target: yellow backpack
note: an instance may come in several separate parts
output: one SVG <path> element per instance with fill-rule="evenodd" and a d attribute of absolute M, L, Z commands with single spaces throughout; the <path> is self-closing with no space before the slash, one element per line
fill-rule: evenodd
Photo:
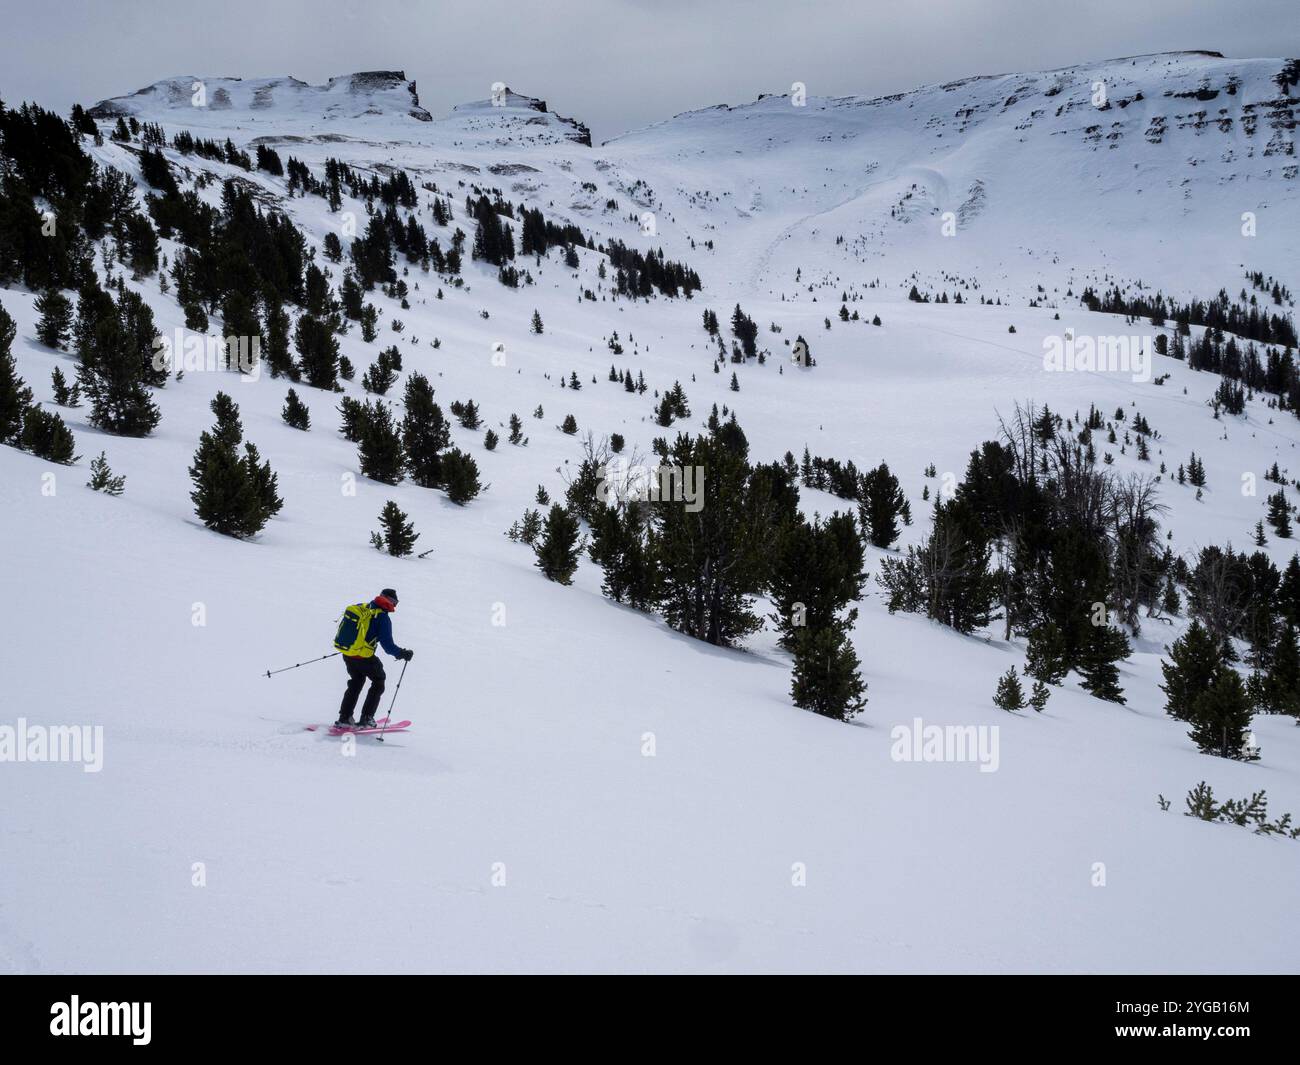
<path fill-rule="evenodd" d="M 371 638 L 369 634 L 370 622 L 383 611 L 366 603 L 358 603 L 346 607 L 339 624 L 334 641 L 334 648 L 347 656 L 370 657 L 376 653 L 378 637 Z"/>

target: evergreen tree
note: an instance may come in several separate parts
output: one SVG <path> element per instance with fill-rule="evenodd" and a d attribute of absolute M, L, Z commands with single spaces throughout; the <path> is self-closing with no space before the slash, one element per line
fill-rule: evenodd
<path fill-rule="evenodd" d="M 336 389 L 339 354 L 338 341 L 326 323 L 308 314 L 302 314 L 298 320 L 295 330 L 295 343 L 302 374 L 311 386 L 332 391 Z"/>
<path fill-rule="evenodd" d="M 250 442 L 245 442 L 245 455 L 243 461 L 246 475 L 252 490 L 252 505 L 248 521 L 249 528 L 257 532 L 275 515 L 282 509 L 283 501 L 278 492 L 278 477 L 272 470 L 268 462 L 262 462 L 257 448 Z"/>
<path fill-rule="evenodd" d="M 1267 520 L 1277 536 L 1284 539 L 1292 537 L 1292 527 L 1289 515 L 1289 508 L 1283 491 L 1280 489 L 1268 498 L 1268 507 Z"/>
<path fill-rule="evenodd" d="M 1283 628 L 1272 651 L 1267 673 L 1262 679 L 1254 693 L 1256 703 L 1262 710 L 1300 717 L 1300 650 L 1295 627 L 1287 623 Z"/>
<path fill-rule="evenodd" d="M 562 432 L 568 435 L 575 435 L 578 430 L 578 426 L 576 420 L 572 414 L 568 414 L 565 418 L 561 427 Z"/>
<path fill-rule="evenodd" d="M 90 424 L 116 435 L 143 437 L 151 434 L 162 416 L 149 392 L 149 385 L 160 385 L 166 378 L 166 367 L 153 368 L 155 330 L 149 308 L 129 291 L 116 307 L 106 293 L 93 286 L 82 291 L 76 330 L 78 352 L 81 362 L 77 381 L 91 404 Z"/>
<path fill-rule="evenodd" d="M 210 403 L 210 409 L 216 418 L 213 433 L 230 447 L 237 448 L 243 439 L 243 429 L 238 407 L 230 396 L 223 392 L 218 392 Z"/>
<path fill-rule="evenodd" d="M 443 482 L 441 454 L 450 444 L 450 428 L 439 405 L 433 399 L 434 391 L 424 374 L 414 372 L 408 377 L 405 387 L 405 416 L 402 423 L 403 443 L 407 458 L 407 469 L 415 483 L 426 488 L 440 487 Z"/>
<path fill-rule="evenodd" d="M 90 467 L 91 477 L 86 486 L 96 491 L 101 491 L 112 496 L 120 496 L 124 491 L 126 477 L 113 475 L 106 458 L 105 452 L 101 451 L 100 455 L 92 461 Z"/>
<path fill-rule="evenodd" d="M 1045 709 L 1048 702 L 1050 691 L 1047 685 L 1039 680 L 1035 680 L 1033 686 L 1029 702 L 1036 712 L 1041 712 Z"/>
<path fill-rule="evenodd" d="M 716 645 L 728 646 L 762 626 L 751 599 L 766 583 L 778 529 L 772 517 L 776 507 L 770 494 L 751 490 L 751 471 L 743 449 L 720 434 L 693 438 L 680 435 L 670 449 L 665 447 L 665 463 L 674 473 L 670 497 L 653 503 L 652 561 L 662 578 L 661 606 L 666 620 L 675 630 Z M 702 486 L 697 483 L 694 503 L 684 499 L 683 471 L 707 469 Z"/>
<path fill-rule="evenodd" d="M 866 684 L 861 679 L 859 661 L 844 625 L 838 623 L 821 628 L 802 631 L 796 643 L 791 693 L 795 706 L 841 721 L 848 721 L 859 713 L 865 705 Z"/>
<path fill-rule="evenodd" d="M 350 397 L 345 396 L 340 398 L 340 404 L 337 409 L 342 417 L 340 432 L 346 440 L 352 443 L 359 443 L 363 434 L 367 412 L 366 407 L 358 401 Z"/>
<path fill-rule="evenodd" d="M 453 404 L 453 413 L 457 413 L 460 425 L 464 428 L 473 431 L 481 427 L 482 423 L 479 408 L 473 400 L 468 400 L 458 411 Z"/>
<path fill-rule="evenodd" d="M 284 376 L 295 382 L 299 380 L 301 373 L 290 349 L 290 318 L 282 305 L 268 301 L 265 311 L 263 331 L 265 342 L 265 360 L 272 377 Z"/>
<path fill-rule="evenodd" d="M 780 634 L 780 646 L 793 651 L 803 628 L 823 628 L 839 622 L 843 610 L 860 597 L 866 579 L 862 543 L 851 514 L 837 512 L 824 522 L 815 517 L 811 524 L 801 517 L 780 535 L 774 556 L 769 595 L 776 609 L 772 618 Z"/>
<path fill-rule="evenodd" d="M 880 466 L 862 477 L 860 492 L 860 517 L 863 529 L 867 531 L 872 545 L 881 548 L 889 548 L 899 537 L 898 521 L 903 512 L 906 501 L 899 482 L 883 461 Z"/>
<path fill-rule="evenodd" d="M 1252 708 L 1245 686 L 1236 670 L 1226 665 L 1217 670 L 1206 689 L 1198 695 L 1192 704 L 1189 735 L 1202 753 L 1240 760 L 1254 760 L 1244 750 L 1252 716 Z"/>
<path fill-rule="evenodd" d="M 1039 620 L 1029 629 L 1025 670 L 1026 674 L 1048 684 L 1059 684 L 1070 670 L 1067 663 L 1064 638 L 1055 624 L 1049 620 Z"/>
<path fill-rule="evenodd" d="M 488 429 L 485 434 L 484 441 L 484 447 L 489 451 L 494 451 L 499 441 L 498 435 L 493 429 Z"/>
<path fill-rule="evenodd" d="M 572 574 L 576 571 L 581 550 L 579 539 L 579 525 L 577 519 L 556 503 L 551 509 L 546 519 L 541 541 L 535 548 L 537 566 L 548 579 L 564 585 L 572 584 Z"/>
<path fill-rule="evenodd" d="M 456 448 L 453 448 L 441 456 L 442 477 L 448 499 L 458 505 L 463 505 L 475 498 L 481 490 L 477 464 L 472 457 Z"/>
<path fill-rule="evenodd" d="M 389 389 L 395 381 L 397 375 L 390 358 L 387 357 L 387 352 L 381 352 L 379 356 L 363 376 L 362 384 L 366 391 L 382 396 L 387 394 Z"/>
<path fill-rule="evenodd" d="M 1007 711 L 1019 711 L 1026 706 L 1023 689 L 1016 671 L 1013 665 L 999 680 L 993 701 L 996 706 Z"/>
<path fill-rule="evenodd" d="M 238 453 L 242 432 L 238 409 L 228 395 L 219 392 L 210 406 L 217 418 L 212 430 L 203 432 L 189 472 L 194 488 L 191 497 L 198 516 L 208 528 L 224 535 L 245 538 L 255 535 L 284 505 L 277 492 L 277 480 L 268 463 L 262 462 L 255 446 L 247 442 L 243 459 Z"/>
<path fill-rule="evenodd" d="M 364 404 L 365 413 L 358 448 L 358 456 L 361 472 L 371 479 L 394 486 L 402 480 L 405 456 L 401 438 L 388 405 L 380 401 Z"/>
<path fill-rule="evenodd" d="M 1166 712 L 1176 720 L 1191 721 L 1195 702 L 1208 688 L 1211 682 L 1225 664 L 1222 644 L 1214 639 L 1199 620 L 1193 620 L 1186 632 L 1174 642 L 1170 649 L 1170 661 L 1160 663 L 1165 683 L 1161 687 L 1167 696 Z"/>
<path fill-rule="evenodd" d="M 293 428 L 305 431 L 310 429 L 310 411 L 302 401 L 292 386 L 288 391 L 285 404 L 282 410 L 282 417 L 285 423 Z"/>
<path fill-rule="evenodd" d="M 383 530 L 372 533 L 372 544 L 395 557 L 405 557 L 410 555 L 419 536 L 414 529 L 406 514 L 392 501 L 388 501 L 381 512 L 379 519 Z"/>
<path fill-rule="evenodd" d="M 249 535 L 250 516 L 257 508 L 253 487 L 235 447 L 215 432 L 204 431 L 189 471 L 194 487 L 191 497 L 197 515 L 207 528 L 224 535 L 238 537 Z"/>
<path fill-rule="evenodd" d="M 55 367 L 52 373 L 51 383 L 55 403 L 60 406 L 74 408 L 80 405 L 80 386 L 74 382 L 70 387 L 59 366 Z"/>
<path fill-rule="evenodd" d="M 647 507 L 633 500 L 624 506 L 601 505 L 592 522 L 592 536 L 589 552 L 591 559 L 603 568 L 604 576 L 602 588 L 604 594 L 616 602 L 625 603 L 642 610 L 649 609 L 656 599 L 656 576 L 649 558 L 647 538 Z"/>
<path fill-rule="evenodd" d="M 49 347 L 62 350 L 70 334 L 73 314 L 71 302 L 58 289 L 49 289 L 36 299 L 35 308 L 40 315 L 36 331 L 36 335 L 39 342 Z"/>
<path fill-rule="evenodd" d="M 78 457 L 75 453 L 75 438 L 57 413 L 44 411 L 38 404 L 32 404 L 24 413 L 22 429 L 17 446 L 39 458 L 59 464 L 68 465 L 75 463 Z"/>
<path fill-rule="evenodd" d="M 1107 625 L 1094 626 L 1090 637 L 1084 644 L 1081 657 L 1076 666 L 1081 678 L 1081 687 L 1095 697 L 1122 704 L 1126 702 L 1119 684 L 1119 672 L 1115 663 L 1129 656 L 1130 649 L 1127 639 L 1122 632 Z"/>
<path fill-rule="evenodd" d="M 538 311 L 534 310 L 531 323 L 531 330 L 534 334 L 541 335 L 544 331 L 543 323 L 540 315 Z"/>

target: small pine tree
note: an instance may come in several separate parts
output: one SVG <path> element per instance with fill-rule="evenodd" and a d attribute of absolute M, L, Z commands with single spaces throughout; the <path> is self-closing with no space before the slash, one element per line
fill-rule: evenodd
<path fill-rule="evenodd" d="M 1292 537 L 1292 527 L 1289 514 L 1289 509 L 1284 492 L 1280 489 L 1268 498 L 1268 508 L 1267 519 L 1277 536 L 1284 539 Z"/>
<path fill-rule="evenodd" d="M 1029 629 L 1025 673 L 1049 684 L 1059 684 L 1068 672 L 1064 637 L 1057 625 L 1045 619 Z"/>
<path fill-rule="evenodd" d="M 340 401 L 338 412 L 342 417 L 340 432 L 346 440 L 352 443 L 359 443 L 363 432 L 367 415 L 367 408 L 360 402 L 350 397 L 344 396 Z"/>
<path fill-rule="evenodd" d="M 278 478 L 271 468 L 269 462 L 262 462 L 257 448 L 252 442 L 245 442 L 245 455 L 243 461 L 247 478 L 252 490 L 252 504 L 248 520 L 249 527 L 255 531 L 264 527 L 268 520 L 282 509 L 283 501 L 278 492 Z"/>
<path fill-rule="evenodd" d="M 1161 663 L 1164 682 L 1161 688 L 1167 696 L 1166 712 L 1176 720 L 1191 721 L 1195 702 L 1207 689 L 1224 664 L 1224 649 L 1198 620 L 1193 620 L 1186 632 L 1174 642 L 1170 649 L 1170 661 Z"/>
<path fill-rule="evenodd" d="M 361 472 L 366 476 L 385 484 L 394 485 L 401 481 L 406 459 L 401 437 L 395 424 L 390 410 L 386 403 L 377 401 L 364 404 L 366 413 L 358 447 L 358 455 Z"/>
<path fill-rule="evenodd" d="M 578 431 L 578 426 L 575 418 L 571 413 L 565 417 L 561 427 L 562 432 L 568 435 L 575 435 Z"/>
<path fill-rule="evenodd" d="M 1119 672 L 1116 662 L 1126 657 L 1130 651 L 1127 639 L 1122 632 L 1107 625 L 1092 627 L 1083 649 L 1081 659 L 1076 665 L 1081 678 L 1081 687 L 1097 698 L 1122 704 L 1126 701 L 1119 683 Z"/>
<path fill-rule="evenodd" d="M 74 382 L 70 387 L 60 368 L 55 367 L 52 373 L 52 389 L 55 403 L 60 406 L 74 408 L 80 405 L 80 386 Z"/>
<path fill-rule="evenodd" d="M 39 342 L 48 347 L 62 350 L 69 335 L 73 317 L 72 304 L 60 291 L 51 288 L 35 300 L 35 309 L 40 315 L 36 330 L 36 335 Z"/>
<path fill-rule="evenodd" d="M 453 405 L 453 411 L 457 413 L 460 425 L 467 430 L 477 430 L 482 424 L 479 408 L 473 400 L 469 400 L 457 411 Z"/>
<path fill-rule="evenodd" d="M 302 401 L 294 389 L 290 387 L 288 391 L 285 404 L 282 410 L 282 417 L 285 423 L 291 427 L 299 430 L 306 431 L 310 429 L 310 411 Z"/>
<path fill-rule="evenodd" d="M 419 538 L 407 516 L 394 501 L 388 501 L 379 515 L 382 530 L 372 533 L 371 542 L 394 557 L 407 557 L 413 552 L 415 542 Z"/>
<path fill-rule="evenodd" d="M 112 496 L 119 496 L 123 494 L 126 480 L 124 476 L 114 476 L 107 462 L 105 452 L 101 451 L 100 455 L 90 463 L 91 478 L 86 485 L 93 490 L 100 491 Z"/>
<path fill-rule="evenodd" d="M 541 541 L 535 548 L 537 566 L 548 579 L 564 585 L 572 584 L 572 575 L 576 570 L 582 548 L 579 542 L 579 525 L 577 519 L 561 506 L 554 504 L 546 519 Z"/>
<path fill-rule="evenodd" d="M 1041 680 L 1035 680 L 1033 685 L 1029 703 L 1036 712 L 1042 712 L 1045 708 L 1048 702 L 1050 690 Z"/>
<path fill-rule="evenodd" d="M 381 396 L 386 394 L 396 380 L 396 372 L 388 359 L 382 354 L 363 375 L 362 380 L 363 388 L 368 392 Z"/>
<path fill-rule="evenodd" d="M 377 327 L 378 315 L 377 310 L 373 304 L 365 304 L 360 317 L 361 335 L 364 342 L 371 343 L 377 339 L 378 333 Z"/>
<path fill-rule="evenodd" d="M 210 409 L 215 416 L 214 434 L 225 443 L 232 447 L 237 447 L 243 438 L 243 430 L 238 407 L 229 395 L 219 391 L 210 404 Z"/>
<path fill-rule="evenodd" d="M 189 473 L 194 486 L 191 496 L 197 515 L 207 528 L 223 535 L 241 537 L 248 535 L 249 516 L 255 508 L 254 491 L 245 466 L 238 456 L 235 447 L 215 432 L 204 431 L 201 436 Z"/>
<path fill-rule="evenodd" d="M 476 497 L 481 490 L 478 468 L 474 458 L 454 447 L 441 457 L 442 476 L 448 499 L 455 504 L 462 506 Z"/>
<path fill-rule="evenodd" d="M 22 430 L 19 439 L 19 447 L 39 458 L 59 464 L 70 465 L 77 461 L 74 436 L 57 413 L 44 411 L 40 406 L 34 404 L 25 411 Z"/>
<path fill-rule="evenodd" d="M 1259 755 L 1244 752 L 1252 715 L 1251 702 L 1244 683 L 1235 669 L 1225 665 L 1220 667 L 1207 687 L 1192 703 L 1190 736 L 1201 752 L 1239 760 L 1254 760 Z"/>
<path fill-rule="evenodd" d="M 1000 708 L 1009 711 L 1019 711 L 1026 705 L 1022 686 L 1014 665 L 999 680 L 993 700 L 994 704 Z"/>
<path fill-rule="evenodd" d="M 542 319 L 538 311 L 534 309 L 531 322 L 531 330 L 533 334 L 540 335 L 544 332 L 544 328 Z"/>
<path fill-rule="evenodd" d="M 406 455 L 407 469 L 415 483 L 427 489 L 442 486 L 442 452 L 450 445 L 450 428 L 439 405 L 433 400 L 434 390 L 423 374 L 414 371 L 407 379 L 405 387 L 405 414 L 402 424 L 402 437 Z"/>
<path fill-rule="evenodd" d="M 510 444 L 518 446 L 523 442 L 522 426 L 522 422 L 517 414 L 511 413 L 509 421 L 509 434 L 508 439 Z"/>
<path fill-rule="evenodd" d="M 499 441 L 498 434 L 490 428 L 485 432 L 484 443 L 485 448 L 489 451 L 495 450 Z"/>
<path fill-rule="evenodd" d="M 796 641 L 794 665 L 792 671 L 791 694 L 794 705 L 833 719 L 847 722 L 859 713 L 866 704 L 866 685 L 860 676 L 860 663 L 844 625 L 837 622 L 815 629 L 802 629 Z"/>

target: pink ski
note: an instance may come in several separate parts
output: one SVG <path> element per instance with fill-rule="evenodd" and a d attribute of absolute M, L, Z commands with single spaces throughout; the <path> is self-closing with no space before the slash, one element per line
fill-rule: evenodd
<path fill-rule="evenodd" d="M 336 736 L 347 734 L 362 735 L 389 733 L 406 730 L 412 723 L 408 719 L 388 725 L 377 724 L 373 727 L 361 728 L 356 727 L 348 728 L 342 728 L 335 726 L 329 727 L 329 735 Z"/>
<path fill-rule="evenodd" d="M 314 724 L 305 726 L 306 731 L 316 731 L 322 728 L 334 729 L 338 726 L 332 725 L 327 725 Z M 386 715 L 382 718 L 376 719 L 375 725 L 378 728 L 384 727 L 390 718 Z M 356 731 L 355 725 L 350 731 Z M 399 725 L 393 727 L 402 727 Z M 404 723 L 409 725 L 409 722 Z"/>

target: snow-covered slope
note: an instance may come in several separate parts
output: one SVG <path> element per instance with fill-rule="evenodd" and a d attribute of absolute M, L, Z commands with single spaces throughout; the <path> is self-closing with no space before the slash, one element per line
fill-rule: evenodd
<path fill-rule="evenodd" d="M 762 291 L 790 293 L 798 266 L 807 282 L 829 279 L 831 289 L 863 275 L 910 286 L 914 269 L 925 291 L 979 279 L 984 292 L 1023 298 L 1041 283 L 1052 300 L 1098 276 L 1203 289 L 1232 277 L 1246 260 L 1268 271 L 1292 265 L 1293 235 L 1300 220 L 1300 166 L 1295 147 L 1300 91 L 1279 85 L 1284 59 L 1231 60 L 1209 53 L 1174 53 L 1125 59 L 1046 72 L 979 77 L 875 99 L 768 96 L 753 104 L 692 112 L 617 139 L 607 146 L 674 204 L 674 221 L 715 239 L 750 265 L 747 280 Z M 1243 238 L 1241 215 L 1257 215 L 1256 237 Z M 942 224 L 952 214 L 951 236 Z"/>
<path fill-rule="evenodd" d="M 557 498 L 581 453 L 561 418 L 649 453 L 652 401 L 606 381 L 610 362 L 642 372 L 655 391 L 683 382 L 698 429 L 714 403 L 734 408 L 758 461 L 802 450 L 897 472 L 916 516 L 903 545 L 923 536 L 936 490 L 1018 400 L 1143 414 L 1160 433 L 1154 463 L 1204 455 L 1210 490 L 1161 484 L 1174 550 L 1248 540 L 1264 501 L 1239 491 L 1242 472 L 1299 471 L 1300 420 L 1252 399 L 1245 418 L 1214 421 L 1206 405 L 1219 380 L 1157 357 L 1162 386 L 1113 373 L 1044 373 L 1043 340 L 1064 330 L 1127 335 L 1137 327 L 1083 310 L 1066 293 L 1104 275 L 1204 297 L 1260 268 L 1297 288 L 1294 114 L 1273 79 L 1284 63 L 1179 53 L 1046 73 L 975 79 L 880 100 L 781 100 L 691 113 L 593 149 L 569 134 L 577 128 L 512 94 L 424 122 L 400 75 L 356 93 L 358 74 L 316 89 L 288 79 L 204 81 L 229 107 L 192 108 L 185 77 L 100 106 L 240 145 L 270 144 L 320 170 L 328 156 L 380 173 L 392 165 L 455 195 L 456 225 L 472 233 L 463 202 L 475 183 L 584 230 L 688 261 L 706 285 L 692 301 L 610 301 L 596 251 L 526 263 L 537 283 L 512 291 L 467 256 L 464 289 L 411 268 L 409 311 L 377 293 L 380 341 L 341 338 L 359 374 L 388 343 L 434 383 L 440 404 L 473 398 L 498 432 L 513 412 L 523 416 L 529 446 L 485 450 L 480 432 L 452 429 L 491 487 L 465 509 L 408 482 L 392 488 L 359 476 L 355 448 L 337 434 L 336 396 L 298 387 L 313 416 L 307 434 L 282 424 L 285 382 L 191 371 L 156 394 L 164 419 L 150 439 L 107 437 L 66 409 L 83 461 L 70 470 L 0 447 L 0 590 L 23 619 L 11 638 L 5 720 L 104 726 L 103 766 L 0 765 L 0 968 L 18 971 L 684 971 L 1292 971 L 1300 954 L 1300 844 L 1181 817 L 1182 795 L 1203 779 L 1223 798 L 1267 789 L 1273 810 L 1300 813 L 1300 732 L 1287 717 L 1258 718 L 1259 764 L 1204 757 L 1164 711 L 1158 660 L 1184 623 L 1149 622 L 1122 671 L 1127 707 L 1093 700 L 1070 679 L 1041 714 L 1006 715 L 989 701 L 999 675 L 1024 661 L 1023 641 L 962 636 L 912 615 L 888 615 L 873 580 L 853 636 L 870 690 L 866 711 L 848 726 L 791 707 L 789 659 L 768 630 L 733 652 L 695 642 L 600 596 L 600 570 L 585 560 L 572 588 L 544 581 L 527 549 L 502 536 L 543 485 Z M 302 726 L 334 715 L 344 674 L 336 660 L 267 678 L 263 672 L 327 653 L 340 607 L 392 584 L 400 592 L 396 640 L 416 650 L 395 708 L 414 730 L 352 749 Z M 246 433 L 278 472 L 285 509 L 251 544 L 213 535 L 193 517 L 187 468 L 218 389 L 239 403 Z M 898 761 L 892 730 L 915 722 L 995 728 L 997 765 Z M 340 223 L 319 197 L 287 197 L 284 180 L 167 151 L 179 175 L 249 180 L 317 242 Z M 741 303 L 760 325 L 770 359 L 715 376 L 700 312 Z M 10 289 L 0 302 L 18 323 L 18 368 L 43 401 L 54 366 L 70 376 L 76 361 L 35 342 L 34 294 Z M 366 542 L 386 499 L 410 514 L 428 558 L 392 561 Z M 908 303 L 912 276 L 923 290 L 954 292 L 964 278 L 1004 306 Z M 84 489 L 85 463 L 102 449 L 128 486 L 116 500 Z M 164 332 L 184 323 L 174 297 L 139 282 Z M 98 159 L 139 176 L 133 148 L 105 142 Z M 818 365 L 794 371 L 784 342 L 808 336 Z M 1206 937 L 1203 920 L 1228 900 L 1232 934 Z M 805 489 L 804 509 L 828 514 L 845 503 Z M 1258 212 L 1258 237 L 1240 237 L 1241 212 Z M 1151 467 L 1112 447 L 1119 472 Z M 842 290 L 864 321 L 836 319 Z M 1089 103 L 1095 80 L 1106 81 L 1110 109 Z M 958 215 L 957 236 L 940 236 L 943 211 Z M 1273 539 L 1265 549 L 1281 565 L 1292 545 Z M 422 198 L 420 222 L 446 243 Z"/>

